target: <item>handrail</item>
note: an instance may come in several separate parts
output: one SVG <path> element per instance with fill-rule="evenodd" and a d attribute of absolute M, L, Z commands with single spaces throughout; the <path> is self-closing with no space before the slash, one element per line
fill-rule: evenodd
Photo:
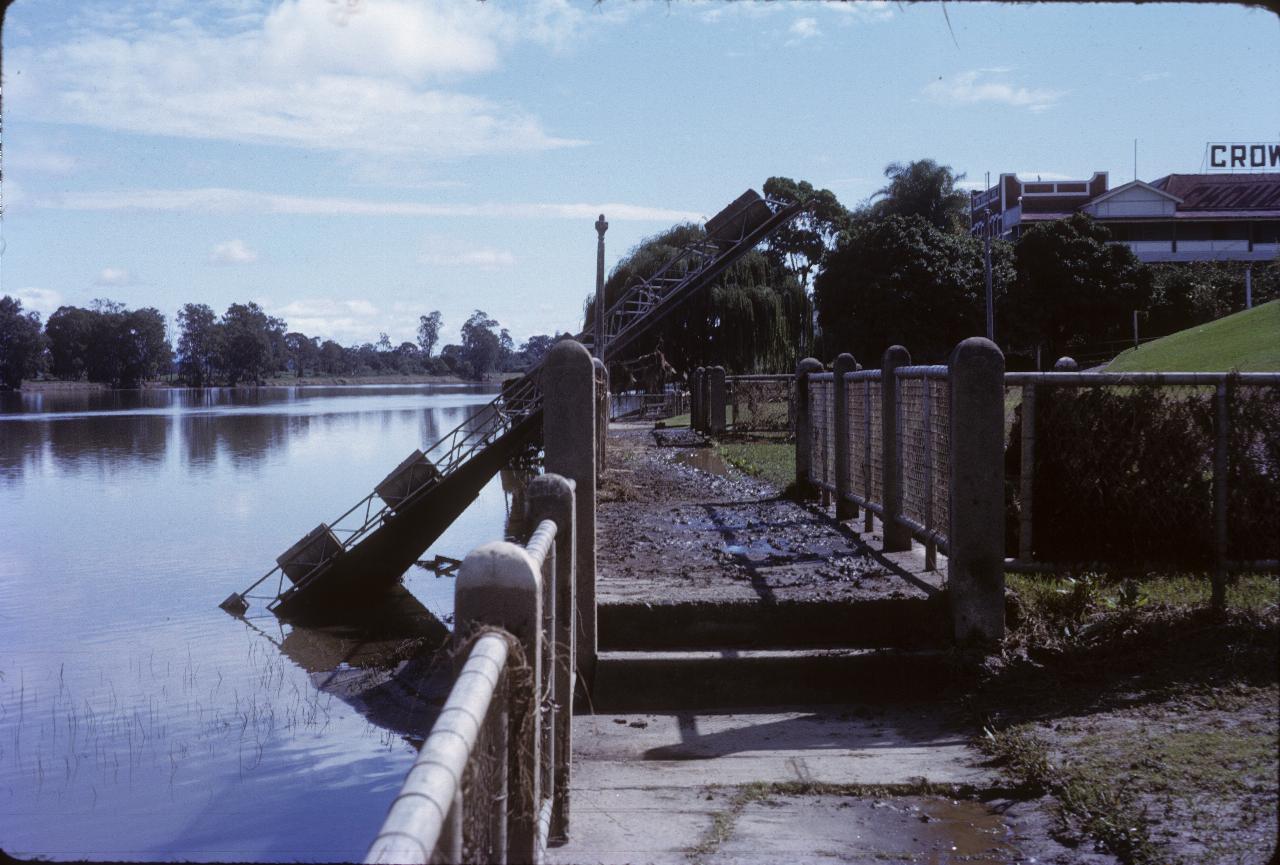
<path fill-rule="evenodd" d="M 1005 385 L 1043 384 L 1052 385 L 1097 385 L 1101 386 L 1163 384 L 1172 385 L 1199 385 L 1208 386 L 1234 382 L 1249 386 L 1280 385 L 1280 373 L 1252 372 L 1129 372 L 1125 373 L 1037 372 L 1010 372 L 1005 374 Z"/>
<path fill-rule="evenodd" d="M 475 642 L 428 737 L 421 748 L 364 860 L 369 863 L 430 863 L 461 786 L 465 769 L 489 712 L 510 651 L 507 637 L 496 632 L 482 634 Z"/>

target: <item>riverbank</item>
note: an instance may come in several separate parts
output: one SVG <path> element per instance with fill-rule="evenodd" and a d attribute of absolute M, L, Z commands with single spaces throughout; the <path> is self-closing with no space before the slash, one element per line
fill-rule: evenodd
<path fill-rule="evenodd" d="M 404 375 L 396 374 L 357 376 L 307 376 L 300 378 L 291 376 L 268 379 L 260 385 L 240 384 L 235 387 L 309 387 L 375 385 L 414 385 L 423 384 L 446 385 L 472 385 L 483 384 L 496 385 L 513 377 L 518 377 L 520 373 L 504 373 L 479 382 L 453 375 L 412 374 Z M 185 389 L 188 385 L 159 381 L 144 382 L 139 388 L 113 388 L 104 383 L 83 381 L 41 380 L 23 380 L 21 392 L 32 393 L 55 392 L 88 392 L 114 390 L 164 389 Z M 225 387 L 225 385 L 215 385 L 211 387 Z"/>

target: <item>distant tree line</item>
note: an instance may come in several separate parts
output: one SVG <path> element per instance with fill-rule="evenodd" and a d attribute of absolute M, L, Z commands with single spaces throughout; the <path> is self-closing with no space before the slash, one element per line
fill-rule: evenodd
<path fill-rule="evenodd" d="M 438 310 L 420 317 L 416 341 L 393 345 L 385 332 L 377 342 L 345 346 L 289 329 L 285 320 L 269 315 L 255 303 L 232 303 L 220 317 L 206 304 L 186 303 L 177 314 L 178 339 L 175 347 L 167 339 L 165 317 L 153 307 L 129 310 L 123 304 L 103 298 L 87 307 L 61 306 L 41 325 L 39 314 L 23 311 L 20 300 L 7 296 L 0 297 L 0 388 L 16 390 L 24 379 L 47 375 L 60 380 L 98 382 L 112 387 L 135 388 L 144 382 L 164 378 L 193 387 L 256 384 L 283 377 L 443 374 L 480 381 L 495 373 L 522 370 L 541 357 L 554 340 L 548 335 L 535 335 L 517 348 L 509 332 L 481 310 L 475 311 L 461 328 L 461 343 L 445 345 L 433 356 L 444 321 Z"/>

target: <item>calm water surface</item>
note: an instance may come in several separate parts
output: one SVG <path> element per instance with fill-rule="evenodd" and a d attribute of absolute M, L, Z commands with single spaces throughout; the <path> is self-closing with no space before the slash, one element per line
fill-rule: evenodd
<path fill-rule="evenodd" d="M 413 757 L 406 737 L 371 721 L 328 688 L 325 668 L 350 655 L 352 643 L 326 630 L 282 627 L 259 607 L 243 622 L 217 609 L 218 602 L 269 569 L 276 556 L 310 528 L 343 512 L 415 448 L 431 443 L 490 397 L 474 388 L 423 385 L 232 390 L 0 394 L 0 848 L 19 856 L 145 860 L 360 861 Z M 502 536 L 510 502 L 497 478 L 429 552 L 461 557 L 476 544 Z M 451 614 L 453 581 L 411 567 L 404 585 L 422 606 L 443 618 Z"/>

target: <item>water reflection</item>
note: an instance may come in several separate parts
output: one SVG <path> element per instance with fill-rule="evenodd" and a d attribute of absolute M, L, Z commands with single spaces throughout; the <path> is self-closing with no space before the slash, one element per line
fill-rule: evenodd
<path fill-rule="evenodd" d="M 412 450 L 429 444 L 490 397 L 471 388 L 346 388 L 0 394 L 0 724 L 0 841 L 8 852 L 72 859 L 310 861 L 357 859 L 381 820 L 413 754 L 407 744 L 429 727 L 443 667 L 434 662 L 452 614 L 453 581 L 413 567 L 380 609 L 348 621 L 281 628 L 273 618 L 253 621 L 260 634 L 216 608 L 218 601 L 262 572 L 302 529 L 342 512 Z M 432 549 L 454 557 L 517 528 L 519 480 L 495 479 Z"/>

